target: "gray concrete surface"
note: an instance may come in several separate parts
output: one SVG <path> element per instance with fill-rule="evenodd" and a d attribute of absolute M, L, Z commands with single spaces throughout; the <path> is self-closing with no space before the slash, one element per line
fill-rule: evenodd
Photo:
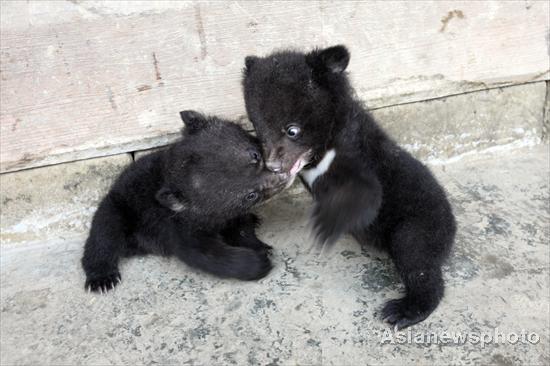
<path fill-rule="evenodd" d="M 2 365 L 21 364 L 59 365 L 66 364 L 106 365 L 111 364 L 187 364 L 202 365 L 235 364 L 289 365 L 438 364 L 549 365 L 549 305 L 549 156 L 548 145 L 540 145 L 534 148 L 509 150 L 505 147 L 433 168 L 451 196 L 460 225 L 454 254 L 445 269 L 447 293 L 439 308 L 424 322 L 408 331 L 393 333 L 376 315 L 385 300 L 399 296 L 401 287 L 388 256 L 367 248 L 362 249 L 349 238 L 342 239 L 332 251 L 319 255 L 311 252 L 307 222 L 310 199 L 304 194 L 283 194 L 260 209 L 265 222 L 259 231 L 262 238 L 274 246 L 274 270 L 261 281 L 247 283 L 220 279 L 191 270 L 175 260 L 152 257 L 130 259 L 122 264 L 123 283 L 108 295 L 89 295 L 83 291 L 83 274 L 79 265 L 84 237 L 80 236 L 37 243 L 1 244 L 1 304 L 0 360 Z M 496 329 L 505 335 L 527 333 L 531 338 L 511 343 L 480 344 L 472 338 L 464 344 L 448 342 L 445 333 L 493 335 Z M 419 343 L 418 335 L 436 334 L 440 341 Z"/>
<path fill-rule="evenodd" d="M 9 243 L 25 243 L 31 241 L 40 241 L 51 240 L 88 232 L 91 218 L 99 201 L 105 194 L 115 178 L 132 159 L 131 154 L 120 154 L 113 156 L 86 160 L 5 174 L 0 174 L 0 238 L 2 245 Z"/>
<path fill-rule="evenodd" d="M 373 115 L 398 142 L 416 156 L 424 161 L 439 161 L 472 151 L 479 151 L 494 146 L 512 143 L 527 144 L 539 141 L 543 134 L 545 101 L 547 94 L 545 81 L 506 88 L 499 88 L 425 101 L 421 103 L 405 104 L 374 110 Z"/>

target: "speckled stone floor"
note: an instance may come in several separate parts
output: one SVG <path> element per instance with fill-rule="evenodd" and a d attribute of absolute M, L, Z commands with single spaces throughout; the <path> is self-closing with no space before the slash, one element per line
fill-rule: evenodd
<path fill-rule="evenodd" d="M 253 365 L 282 365 L 445 364 L 550 365 L 549 348 L 549 225 L 550 221 L 548 144 L 529 149 L 497 151 L 434 167 L 434 171 L 449 192 L 459 224 L 455 250 L 445 270 L 448 291 L 440 306 L 425 322 L 396 334 L 379 319 L 378 311 L 386 300 L 399 296 L 402 287 L 387 256 L 368 248 L 361 248 L 348 237 L 329 252 L 320 255 L 312 252 L 307 222 L 310 199 L 305 195 L 283 194 L 259 210 L 265 221 L 259 235 L 274 247 L 274 270 L 262 281 L 249 283 L 219 279 L 191 270 L 177 261 L 155 257 L 128 260 L 122 264 L 123 283 L 114 291 L 104 295 L 86 294 L 83 289 L 83 274 L 79 265 L 84 237 L 14 246 L 1 245 L 1 364 L 75 365 L 140 364 Z"/>

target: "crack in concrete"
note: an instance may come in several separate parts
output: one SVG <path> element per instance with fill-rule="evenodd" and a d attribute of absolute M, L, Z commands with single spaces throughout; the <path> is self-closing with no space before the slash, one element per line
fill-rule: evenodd
<path fill-rule="evenodd" d="M 541 130 L 541 137 L 542 141 L 548 141 L 550 132 L 550 81 L 546 80 L 546 89 L 545 102 L 543 106 L 543 113 Z"/>
<path fill-rule="evenodd" d="M 205 34 L 204 26 L 201 14 L 200 6 L 201 5 L 197 3 L 194 8 L 195 10 L 195 16 L 197 31 L 199 37 L 201 52 L 201 60 L 204 60 L 207 55 L 207 46 Z"/>
<path fill-rule="evenodd" d="M 418 103 L 422 103 L 437 100 L 442 100 L 451 97 L 481 92 L 497 89 L 502 89 L 515 87 L 534 83 L 543 82 L 548 82 L 544 80 L 535 80 L 529 79 L 531 80 L 523 83 L 508 84 L 508 82 L 502 82 L 494 83 L 492 87 L 483 82 L 477 82 L 463 81 L 463 83 L 467 83 L 473 85 L 484 86 L 484 88 L 480 89 L 471 90 L 434 97 L 424 99 L 415 101 L 410 101 L 390 104 L 372 108 L 367 107 L 368 111 L 372 111 L 399 106 L 413 104 Z M 549 71 L 546 71 L 540 75 L 542 75 Z M 505 84 L 507 85 L 500 85 Z"/>

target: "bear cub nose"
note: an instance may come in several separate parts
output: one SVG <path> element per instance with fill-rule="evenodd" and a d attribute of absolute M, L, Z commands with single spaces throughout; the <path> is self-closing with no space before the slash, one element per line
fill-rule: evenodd
<path fill-rule="evenodd" d="M 275 173 L 279 173 L 282 169 L 282 165 L 281 161 L 275 161 L 271 160 L 270 162 L 269 159 L 266 163 L 266 165 L 267 169 Z"/>

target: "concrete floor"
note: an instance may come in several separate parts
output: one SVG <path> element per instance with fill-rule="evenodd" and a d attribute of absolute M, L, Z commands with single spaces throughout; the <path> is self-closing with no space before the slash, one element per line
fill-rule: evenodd
<path fill-rule="evenodd" d="M 155 257 L 132 259 L 122 264 L 123 283 L 114 291 L 104 295 L 87 294 L 83 289 L 84 277 L 79 264 L 84 236 L 46 242 L 1 246 L 1 364 L 87 364 L 91 365 L 124 364 L 259 364 L 282 365 L 445 364 L 550 365 L 549 349 L 549 227 L 550 217 L 548 144 L 530 149 L 500 150 L 438 166 L 434 170 L 450 194 L 459 224 L 455 252 L 445 270 L 447 293 L 439 308 L 424 323 L 395 334 L 376 315 L 384 302 L 399 295 L 402 288 L 388 257 L 369 248 L 361 248 L 349 238 L 343 239 L 330 253 L 312 254 L 307 222 L 310 199 L 305 195 L 282 195 L 259 210 L 265 221 L 259 232 L 264 240 L 274 246 L 274 270 L 262 281 L 249 283 L 219 279 L 191 270 L 177 261 Z M 447 341 L 446 334 L 494 336 L 495 328 L 514 342 L 513 332 L 521 336 L 518 342 L 481 344 L 473 338 L 463 344 Z M 426 343 L 425 336 L 438 335 L 439 342 Z M 522 340 L 521 332 L 531 335 Z"/>

